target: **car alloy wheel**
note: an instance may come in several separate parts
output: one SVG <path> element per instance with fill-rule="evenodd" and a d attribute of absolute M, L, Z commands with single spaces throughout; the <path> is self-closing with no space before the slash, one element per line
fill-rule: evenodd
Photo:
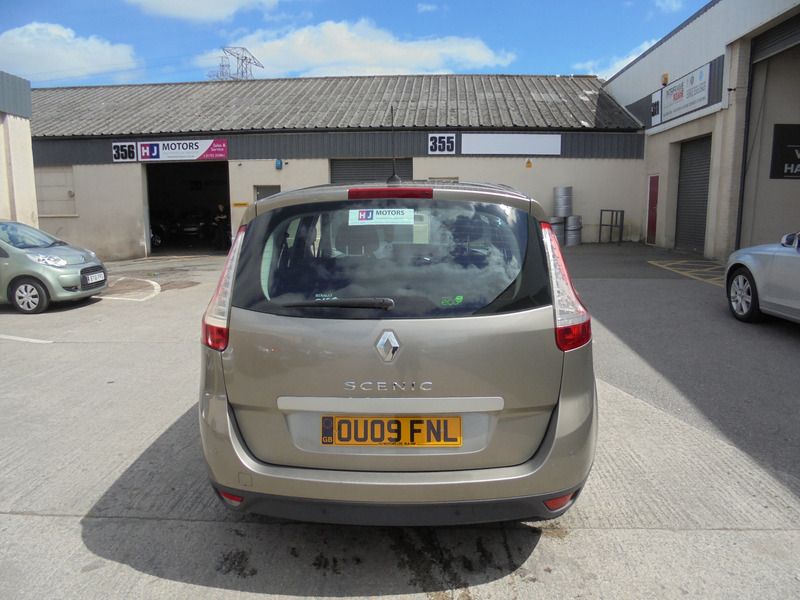
<path fill-rule="evenodd" d="M 40 283 L 30 280 L 26 280 L 17 284 L 13 289 L 12 296 L 15 307 L 20 311 L 26 313 L 38 313 L 44 311 L 49 303 L 46 290 Z"/>
<path fill-rule="evenodd" d="M 752 288 L 748 280 L 742 273 L 733 278 L 731 285 L 730 292 L 731 306 L 736 314 L 743 317 L 750 312 L 752 304 Z"/>
<path fill-rule="evenodd" d="M 756 321 L 760 319 L 761 315 L 758 304 L 758 295 L 755 283 L 750 272 L 744 268 L 739 268 L 734 272 L 729 280 L 728 287 L 728 291 L 729 307 L 734 317 L 741 321 L 750 322 Z"/>

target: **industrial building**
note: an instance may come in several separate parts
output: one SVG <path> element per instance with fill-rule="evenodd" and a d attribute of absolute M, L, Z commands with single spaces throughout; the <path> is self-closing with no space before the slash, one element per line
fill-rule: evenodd
<path fill-rule="evenodd" d="M 597 239 L 600 208 L 625 209 L 626 239 L 638 239 L 641 230 L 643 133 L 640 124 L 605 91 L 596 76 L 421 75 L 258 80 L 39 89 L 33 91 L 33 144 L 40 226 L 55 235 L 87 245 L 106 258 L 142 257 L 152 252 L 149 230 L 156 227 L 174 242 L 200 248 L 208 238 L 196 234 L 196 226 L 209 220 L 220 203 L 234 228 L 248 204 L 276 192 L 320 184 L 386 180 L 394 166 L 402 179 L 438 179 L 497 182 L 514 186 L 536 198 L 550 210 L 555 186 L 573 186 L 573 212 L 582 215 L 584 239 Z"/>
<path fill-rule="evenodd" d="M 720 259 L 737 247 L 776 241 L 783 233 L 800 229 L 800 8 L 798 0 L 713 0 L 606 82 L 592 76 L 432 75 L 307 78 L 33 89 L 32 116 L 33 151 L 39 226 L 57 236 L 92 247 L 107 259 L 145 256 L 151 253 L 151 228 L 176 245 L 199 248 L 209 243 L 208 224 L 219 204 L 234 228 L 248 204 L 276 192 L 320 184 L 386 180 L 394 166 L 402 178 L 493 182 L 511 185 L 534 197 L 551 213 L 556 186 L 573 186 L 573 213 L 583 216 L 582 240 L 597 241 L 602 208 L 624 211 L 624 238 Z M 24 215 L 35 218 L 37 207 L 25 201 Z"/>
<path fill-rule="evenodd" d="M 605 83 L 604 89 L 643 123 L 645 134 L 643 209 L 646 242 L 723 259 L 735 248 L 778 241 L 783 234 L 800 230 L 800 4 L 795 0 L 716 0 L 709 3 Z"/>
<path fill-rule="evenodd" d="M 30 120 L 32 108 L 30 83 L 26 80 L 0 71 L 0 219 L 16 220 L 36 226 L 37 222 L 37 202 L 35 193 L 34 168 L 32 158 Z"/>

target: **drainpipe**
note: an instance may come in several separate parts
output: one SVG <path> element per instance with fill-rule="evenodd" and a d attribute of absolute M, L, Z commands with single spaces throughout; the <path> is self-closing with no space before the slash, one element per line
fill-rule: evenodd
<path fill-rule="evenodd" d="M 746 108 L 744 130 L 743 151 L 741 167 L 740 186 L 735 243 L 735 251 L 741 247 L 742 226 L 745 192 L 746 172 L 748 156 L 748 147 L 750 128 L 750 119 L 752 99 L 753 83 L 753 77 L 752 48 L 753 44 L 751 40 L 750 48 L 748 73 L 747 94 Z M 762 102 L 766 99 L 762 97 Z"/>

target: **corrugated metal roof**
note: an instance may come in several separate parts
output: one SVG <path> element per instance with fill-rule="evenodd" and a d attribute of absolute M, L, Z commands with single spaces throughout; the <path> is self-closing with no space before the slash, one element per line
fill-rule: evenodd
<path fill-rule="evenodd" d="M 416 75 L 396 76 L 308 78 L 33 89 L 32 133 L 34 137 L 109 136 L 225 131 L 330 130 L 390 128 L 389 106 L 394 106 L 396 128 L 557 129 L 636 130 L 641 126 L 604 91 L 598 78 L 591 76 L 485 75 Z"/>

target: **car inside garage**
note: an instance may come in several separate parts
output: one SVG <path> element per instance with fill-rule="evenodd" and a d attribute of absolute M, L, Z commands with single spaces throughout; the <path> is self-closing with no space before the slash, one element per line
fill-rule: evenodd
<path fill-rule="evenodd" d="M 230 241 L 230 205 L 228 167 L 227 162 L 204 161 L 177 163 L 151 163 L 146 165 L 149 217 L 151 232 L 151 252 L 158 253 L 227 251 Z"/>

